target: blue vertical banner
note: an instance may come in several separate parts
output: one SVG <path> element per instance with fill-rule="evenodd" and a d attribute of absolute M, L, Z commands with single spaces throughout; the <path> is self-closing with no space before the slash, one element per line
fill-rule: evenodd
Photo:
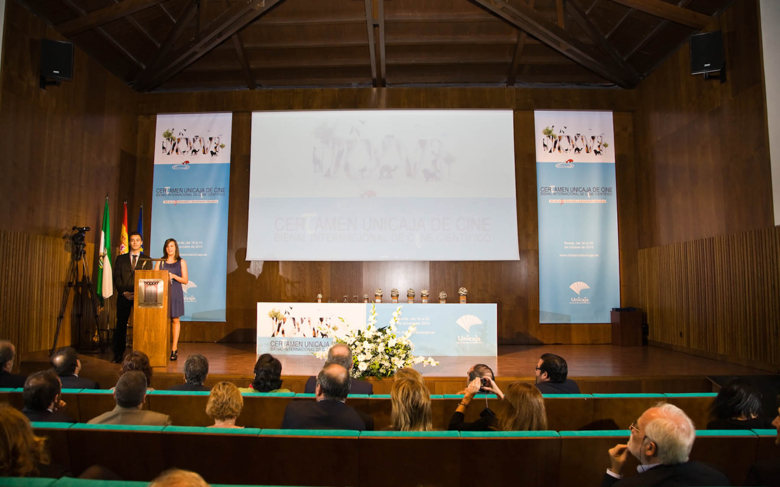
<path fill-rule="evenodd" d="M 156 127 L 151 235 L 151 245 L 146 245 L 146 254 L 154 258 L 162 258 L 164 241 L 171 237 L 177 241 L 181 257 L 187 261 L 189 283 L 183 286 L 185 307 L 184 321 L 207 321 L 224 322 L 226 313 L 227 239 L 232 121 L 232 113 L 210 113 L 206 114 L 174 114 L 158 115 Z"/>
<path fill-rule="evenodd" d="M 617 223 L 617 198 L 615 186 L 615 155 L 612 112 L 550 111 L 535 111 L 535 134 L 537 161 L 537 182 L 539 245 L 539 297 L 540 323 L 609 323 L 611 308 L 620 306 L 619 245 Z"/>

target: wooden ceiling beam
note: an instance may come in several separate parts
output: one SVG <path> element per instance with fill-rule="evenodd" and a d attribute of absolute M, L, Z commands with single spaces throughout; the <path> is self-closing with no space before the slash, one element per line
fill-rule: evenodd
<path fill-rule="evenodd" d="M 207 22 L 208 16 L 208 10 L 207 6 L 208 4 L 208 0 L 198 0 L 198 15 L 197 28 L 197 32 L 200 32 L 205 26 Z"/>
<path fill-rule="evenodd" d="M 564 0 L 556 0 L 556 7 L 558 26 L 563 29 L 566 29 L 565 23 L 564 6 Z"/>
<path fill-rule="evenodd" d="M 182 35 L 197 13 L 199 2 L 198 0 L 190 0 L 182 12 L 180 16 L 174 23 L 160 47 L 146 69 L 137 75 L 132 84 L 136 87 L 140 87 L 150 80 L 152 75 L 164 62 L 175 44 Z"/>
<path fill-rule="evenodd" d="M 243 43 L 240 38 L 238 33 L 234 33 L 231 37 L 237 55 L 246 79 L 248 89 L 252 90 L 256 89 L 256 83 L 250 65 L 248 61 Z M 227 0 L 220 0 L 223 10 L 227 11 L 229 7 Z M 206 0 L 200 0 L 201 4 Z"/>
<path fill-rule="evenodd" d="M 628 9 L 625 13 L 619 20 L 605 36 L 607 39 L 611 38 L 614 34 L 623 24 L 627 20 L 631 17 L 636 10 L 632 9 Z"/>
<path fill-rule="evenodd" d="M 566 0 L 566 8 L 570 15 L 589 37 L 606 53 L 610 56 L 615 63 L 619 65 L 622 70 L 630 75 L 628 80 L 631 84 L 636 85 L 640 82 L 639 75 L 623 58 L 616 49 L 601 33 L 588 17 L 583 8 L 578 4 L 577 0 Z"/>
<path fill-rule="evenodd" d="M 145 64 L 136 57 L 112 36 L 105 31 L 105 29 L 98 27 L 96 30 L 98 34 L 136 65 L 138 68 L 145 69 Z M 87 12 L 70 0 L 62 0 L 66 5 L 73 10 L 85 16 Z"/>
<path fill-rule="evenodd" d="M 702 30 L 714 20 L 713 17 L 685 8 L 659 0 L 610 0 L 613 2 L 641 11 L 650 15 L 693 28 L 697 30 Z"/>
<path fill-rule="evenodd" d="M 632 88 L 631 75 L 625 71 L 606 54 L 582 42 L 574 36 L 548 20 L 538 12 L 522 3 L 510 5 L 505 0 L 472 0 L 503 19 L 511 25 L 524 31 L 542 41 L 552 48 L 591 71 L 623 88 Z"/>
<path fill-rule="evenodd" d="M 646 45 L 654 36 L 668 25 L 671 22 L 667 20 L 663 20 L 656 25 L 651 31 L 648 35 L 643 38 L 626 54 L 625 58 L 626 60 L 633 56 L 636 52 Z M 680 0 L 677 5 L 682 8 L 688 5 L 692 0 Z"/>
<path fill-rule="evenodd" d="M 150 74 L 148 82 L 142 84 L 139 88 L 144 91 L 149 91 L 155 88 L 199 59 L 235 33 L 279 4 L 282 0 L 242 0 L 232 6 L 212 21 L 200 32 L 180 48 L 174 51 L 170 56 L 166 56 L 165 63 L 162 67 L 156 68 Z"/>
<path fill-rule="evenodd" d="M 507 86 L 513 86 L 515 85 L 518 68 L 527 40 L 527 33 L 524 31 L 519 31 L 518 39 L 508 75 L 507 78 Z M 530 8 L 534 8 L 535 0 L 528 0 L 528 5 Z"/>
<path fill-rule="evenodd" d="M 123 0 L 123 1 L 87 14 L 73 20 L 58 25 L 54 28 L 65 37 L 72 37 L 89 30 L 94 29 L 113 21 L 134 13 L 156 5 L 161 3 L 165 0 Z"/>
<path fill-rule="evenodd" d="M 149 39 L 156 47 L 160 47 L 160 42 L 149 33 L 139 22 L 134 19 L 132 15 L 126 15 L 125 20 L 129 23 L 139 32 Z M 121 1 L 119 0 L 113 0 L 114 3 L 117 4 Z"/>

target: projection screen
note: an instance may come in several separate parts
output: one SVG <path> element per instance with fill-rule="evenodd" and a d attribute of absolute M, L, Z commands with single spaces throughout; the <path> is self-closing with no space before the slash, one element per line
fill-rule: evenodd
<path fill-rule="evenodd" d="M 513 117 L 512 110 L 410 110 L 256 112 L 252 114 L 250 191 L 247 260 L 298 261 L 352 261 L 431 260 L 435 261 L 514 260 L 519 259 L 515 194 Z"/>

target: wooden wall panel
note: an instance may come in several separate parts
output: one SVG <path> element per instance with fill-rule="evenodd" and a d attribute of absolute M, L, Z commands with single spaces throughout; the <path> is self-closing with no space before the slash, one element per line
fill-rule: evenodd
<path fill-rule="evenodd" d="M 696 351 L 704 354 L 745 364 L 768 366 L 773 370 L 780 371 L 780 261 L 780 227 L 764 229 L 640 250 L 639 261 L 641 304 L 647 315 L 650 331 L 649 339 L 679 349 Z"/>
<path fill-rule="evenodd" d="M 259 301 L 314 301 L 320 292 L 325 300 L 342 301 L 344 294 L 351 301 L 382 287 L 386 301 L 390 301 L 390 289 L 397 287 L 404 302 L 406 288 L 416 289 L 418 303 L 420 289 L 428 288 L 433 302 L 441 290 L 454 302 L 459 286 L 468 287 L 471 302 L 496 302 L 499 309 L 499 339 L 501 343 L 535 344 L 542 343 L 609 343 L 611 339 L 609 324 L 539 325 L 538 317 L 538 233 L 533 109 L 610 109 L 614 106 L 630 110 L 633 105 L 633 92 L 577 90 L 522 90 L 498 88 L 400 88 L 396 89 L 366 89 L 260 90 L 253 93 L 235 92 L 149 94 L 139 96 L 139 125 L 136 199 L 151 208 L 153 143 L 156 112 L 234 111 L 228 251 L 227 323 L 183 322 L 181 338 L 185 341 L 250 341 L 254 340 L 256 317 L 255 304 Z M 249 185 L 251 113 L 246 110 L 361 109 L 368 108 L 492 108 L 515 109 L 515 163 L 520 261 L 508 262 L 245 262 Z M 636 212 L 633 130 L 633 115 L 626 111 L 615 114 L 618 185 L 620 211 L 620 238 L 623 305 L 636 305 L 637 293 L 636 254 L 637 229 L 633 224 Z"/>
<path fill-rule="evenodd" d="M 757 0 L 743 0 L 733 4 L 717 21 L 717 28 L 723 31 L 728 81 L 723 84 L 715 80 L 707 81 L 701 76 L 690 76 L 689 46 L 685 45 L 642 83 L 637 91 L 636 123 L 638 212 L 639 248 L 646 248 L 773 226 L 772 194 Z"/>
<path fill-rule="evenodd" d="M 109 195 L 113 240 L 118 242 L 121 203 L 127 197 L 132 209 L 137 138 L 136 94 L 102 66 L 79 50 L 75 50 L 73 81 L 39 89 L 40 38 L 62 40 L 53 30 L 18 3 L 6 2 L 0 98 L 0 127 L 8 149 L 2 161 L 3 176 L 0 180 L 0 215 L 0 239 L 5 263 L 0 286 L 0 338 L 8 338 L 16 343 L 19 354 L 50 348 L 70 256 L 62 236 L 69 235 L 72 226 L 90 226 L 86 241 L 92 244 L 99 233 L 105 197 Z M 70 317 L 67 313 L 59 344 L 71 344 Z M 95 261 L 91 244 L 88 257 L 94 280 Z"/>

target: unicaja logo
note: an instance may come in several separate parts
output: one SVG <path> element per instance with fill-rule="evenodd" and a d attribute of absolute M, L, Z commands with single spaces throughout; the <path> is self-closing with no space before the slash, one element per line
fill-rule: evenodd
<path fill-rule="evenodd" d="M 570 285 L 569 288 L 579 296 L 575 298 L 570 298 L 570 304 L 590 304 L 590 300 L 586 297 L 581 296 L 581 292 L 585 290 L 590 288 L 586 283 L 579 281 Z"/>
<path fill-rule="evenodd" d="M 457 320 L 456 323 L 467 332 L 468 335 L 458 335 L 457 339 L 459 343 L 480 343 L 482 342 L 481 338 L 477 336 L 473 337 L 470 334 L 470 328 L 475 325 L 480 325 L 484 323 L 477 317 L 473 315 L 464 315 Z"/>

